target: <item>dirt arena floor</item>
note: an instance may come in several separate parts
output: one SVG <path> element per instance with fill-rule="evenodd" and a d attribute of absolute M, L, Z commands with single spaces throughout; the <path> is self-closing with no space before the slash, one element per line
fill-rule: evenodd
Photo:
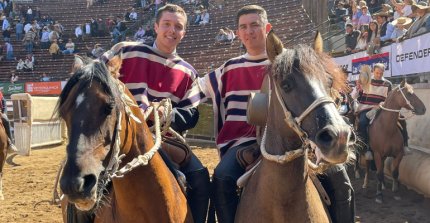
<path fill-rule="evenodd" d="M 26 157 L 20 156 L 10 156 L 4 170 L 4 190 L 5 200 L 0 202 L 0 223 L 33 223 L 38 222 L 49 223 L 62 222 L 61 217 L 61 211 L 59 207 L 54 205 L 50 205 L 49 202 L 52 198 L 52 192 L 55 176 L 60 162 L 64 156 L 65 152 L 65 146 L 55 146 L 46 148 L 33 150 L 31 156 Z M 382 223 L 421 223 L 430 222 L 430 200 L 402 186 L 400 190 L 401 201 L 394 201 L 392 193 L 388 190 L 385 191 L 385 204 L 378 204 L 374 202 L 375 184 L 374 175 L 370 183 L 371 188 L 367 190 L 361 189 L 362 180 L 358 180 L 352 179 L 354 187 L 356 191 L 356 211 L 359 218 L 358 222 L 369 223 L 381 222 Z M 212 171 L 218 161 L 216 149 L 195 149 L 194 151 Z"/>

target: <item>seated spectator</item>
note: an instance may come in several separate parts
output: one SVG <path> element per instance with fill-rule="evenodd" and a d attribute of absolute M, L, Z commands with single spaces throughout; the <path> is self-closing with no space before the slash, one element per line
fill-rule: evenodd
<path fill-rule="evenodd" d="M 24 67 L 24 63 L 25 64 L 23 60 L 21 59 L 20 58 L 17 64 L 16 69 L 18 71 L 23 71 Z"/>
<path fill-rule="evenodd" d="M 215 38 L 216 43 L 218 43 L 225 42 L 227 39 L 227 34 L 224 29 L 223 26 L 219 31 Z"/>
<path fill-rule="evenodd" d="M 359 13 L 360 10 L 361 12 L 361 8 L 355 4 L 353 4 L 351 9 L 352 11 L 351 20 L 351 24 L 352 24 L 354 29 L 358 29 Z"/>
<path fill-rule="evenodd" d="M 61 53 L 66 50 L 65 44 L 63 40 L 64 39 L 59 38 L 61 39 L 58 39 L 58 44 L 60 52 Z"/>
<path fill-rule="evenodd" d="M 51 81 L 51 78 L 44 72 L 43 71 L 40 81 L 44 82 L 48 82 Z"/>
<path fill-rule="evenodd" d="M 92 6 L 94 1 L 92 0 L 86 0 L 86 4 L 87 2 L 86 7 L 88 10 L 90 6 Z"/>
<path fill-rule="evenodd" d="M 89 22 L 88 22 L 86 23 L 85 24 L 84 29 L 84 33 L 86 36 L 90 36 L 91 34 L 91 26 Z"/>
<path fill-rule="evenodd" d="M 57 59 L 59 57 L 60 53 L 60 49 L 56 39 L 51 43 L 51 45 L 49 49 L 49 53 L 51 54 L 52 58 L 53 59 Z"/>
<path fill-rule="evenodd" d="M 389 14 L 385 12 L 380 12 L 373 15 L 376 17 L 376 18 L 378 25 L 380 29 L 379 34 L 380 32 L 380 37 L 375 39 L 375 40 L 378 45 L 383 45 L 385 41 L 386 42 L 391 40 L 391 35 L 394 30 L 394 27 L 391 22 L 388 22 L 387 20 L 389 16 Z"/>
<path fill-rule="evenodd" d="M 393 12 L 393 7 L 392 9 L 391 5 L 387 4 L 382 4 L 382 10 L 380 11 L 385 12 L 389 14 L 392 14 Z"/>
<path fill-rule="evenodd" d="M 205 8 L 202 12 L 201 16 L 199 17 L 201 18 L 199 24 L 202 25 L 208 24 L 210 20 L 210 16 L 206 9 Z"/>
<path fill-rule="evenodd" d="M 230 43 L 231 42 L 236 38 L 234 31 L 230 29 L 227 27 L 224 29 L 227 34 L 227 39 Z"/>
<path fill-rule="evenodd" d="M 362 25 L 360 31 L 361 33 L 357 41 L 356 47 L 350 52 L 354 53 L 366 50 L 368 42 L 367 43 L 369 27 L 368 25 Z"/>
<path fill-rule="evenodd" d="M 398 42 L 398 39 L 404 35 L 406 34 L 407 30 L 405 27 L 405 26 L 409 25 L 412 21 L 413 20 L 407 17 L 400 17 L 392 22 L 392 26 L 393 25 L 396 27 L 394 31 L 391 36 L 391 40 L 394 42 Z"/>
<path fill-rule="evenodd" d="M 368 7 L 366 6 L 364 6 L 360 9 L 362 10 L 362 14 L 359 19 L 358 22 L 358 27 L 361 27 L 363 25 L 368 25 L 372 20 L 372 18 L 369 12 L 368 11 Z"/>
<path fill-rule="evenodd" d="M 335 13 L 337 19 L 337 23 L 340 29 L 343 30 L 345 29 L 345 16 L 347 16 L 348 12 L 346 8 L 344 7 L 344 3 L 339 1 L 336 8 Z"/>
<path fill-rule="evenodd" d="M 63 51 L 61 52 L 64 54 L 73 54 L 75 51 L 75 45 L 72 40 L 73 39 L 69 38 L 68 41 L 65 46 L 66 49 Z"/>
<path fill-rule="evenodd" d="M 352 24 L 347 24 L 346 27 L 346 33 L 345 37 L 346 51 L 347 53 L 351 53 L 356 47 L 358 39 L 361 33 L 357 30 L 353 30 L 353 28 Z"/>
<path fill-rule="evenodd" d="M 95 45 L 92 51 L 93 52 L 91 52 L 94 58 L 100 58 L 103 54 L 106 51 L 100 46 L 102 45 L 98 43 L 96 44 Z"/>
<path fill-rule="evenodd" d="M 49 34 L 49 40 L 51 43 L 55 40 L 58 40 L 60 37 L 59 33 L 57 31 L 53 30 L 51 30 Z"/>
<path fill-rule="evenodd" d="M 91 35 L 93 37 L 97 37 L 98 35 L 99 29 L 99 25 L 96 19 L 92 18 L 91 19 L 91 25 L 90 23 Z"/>
<path fill-rule="evenodd" d="M 367 41 L 369 44 L 374 42 L 376 38 L 379 38 L 378 27 L 378 25 L 376 21 L 371 21 L 369 24 L 368 39 Z"/>
<path fill-rule="evenodd" d="M 31 54 L 27 54 L 27 55 L 24 62 L 23 70 L 26 71 L 33 71 L 34 67 L 34 56 Z"/>
<path fill-rule="evenodd" d="M 155 39 L 155 33 L 153 29 L 148 25 L 145 30 L 145 34 L 143 40 L 144 42 L 143 43 L 151 46 L 153 43 Z"/>
<path fill-rule="evenodd" d="M 374 13 L 380 11 L 382 6 L 382 1 L 380 0 L 371 0 L 366 2 L 368 3 L 367 5 L 369 8 L 370 13 Z"/>
<path fill-rule="evenodd" d="M 4 41 L 10 41 L 11 35 L 11 27 L 7 27 L 4 31 L 3 29 L 3 33 L 2 33 Z"/>
<path fill-rule="evenodd" d="M 395 0 L 391 0 L 392 5 L 396 7 L 399 6 L 402 8 L 400 16 L 407 17 L 413 17 L 412 5 L 416 3 L 412 0 L 404 0 L 404 1 L 399 3 Z"/>
<path fill-rule="evenodd" d="M 131 21 L 136 21 L 138 17 L 138 16 L 136 11 L 133 7 L 130 13 L 129 18 Z"/>
<path fill-rule="evenodd" d="M 98 26 L 99 24 L 98 31 L 98 35 L 101 37 L 106 36 L 106 35 L 108 32 L 107 26 L 105 22 L 100 18 L 98 20 Z"/>
<path fill-rule="evenodd" d="M 11 73 L 10 80 L 12 84 L 16 83 L 19 79 L 18 75 L 16 75 L 14 71 L 11 71 Z"/>
<path fill-rule="evenodd" d="M 399 5 L 397 6 L 395 6 L 394 9 L 393 19 L 396 19 L 402 16 L 403 13 L 402 12 L 403 6 Z"/>
<path fill-rule="evenodd" d="M 120 42 L 122 37 L 121 38 L 121 34 L 117 27 L 116 26 L 112 29 L 114 30 L 111 32 L 112 39 L 111 41 L 113 45 L 114 45 Z"/>
<path fill-rule="evenodd" d="M 401 41 L 406 38 L 410 38 L 424 33 L 430 31 L 430 15 L 429 10 L 430 12 L 430 7 L 424 2 L 420 2 L 419 4 L 415 5 L 412 6 L 412 9 L 416 17 L 416 20 L 412 24 L 407 32 L 399 41 Z"/>
<path fill-rule="evenodd" d="M 80 24 L 78 24 L 75 29 L 75 34 L 77 42 L 82 42 L 83 40 L 83 34 L 82 25 Z"/>
<path fill-rule="evenodd" d="M 134 34 L 134 40 L 136 41 L 143 42 L 143 39 L 145 34 L 145 30 L 143 26 L 141 26 L 138 31 Z"/>

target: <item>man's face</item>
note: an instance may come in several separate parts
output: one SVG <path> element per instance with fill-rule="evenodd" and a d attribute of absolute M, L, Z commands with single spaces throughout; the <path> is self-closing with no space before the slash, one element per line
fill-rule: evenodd
<path fill-rule="evenodd" d="M 182 14 L 176 13 L 167 12 L 163 12 L 159 21 L 159 22 L 154 24 L 154 29 L 157 34 L 156 44 L 159 49 L 163 51 L 168 51 L 165 53 L 172 53 L 185 35 L 185 31 L 186 19 Z"/>
<path fill-rule="evenodd" d="M 378 15 L 376 19 L 378 24 L 383 24 L 384 22 L 384 18 L 380 16 L 379 17 Z"/>
<path fill-rule="evenodd" d="M 375 67 L 374 70 L 374 79 L 378 80 L 382 79 L 383 75 L 383 71 L 384 72 L 381 68 L 377 67 Z"/>
<path fill-rule="evenodd" d="M 352 27 L 348 26 L 346 26 L 346 31 L 349 35 L 352 31 Z"/>
<path fill-rule="evenodd" d="M 239 17 L 237 35 L 244 45 L 249 53 L 256 52 L 260 53 L 265 50 L 266 46 L 266 40 L 267 36 L 266 34 L 270 31 L 271 27 L 270 23 L 264 24 L 259 15 L 255 13 L 250 14 L 246 14 Z"/>

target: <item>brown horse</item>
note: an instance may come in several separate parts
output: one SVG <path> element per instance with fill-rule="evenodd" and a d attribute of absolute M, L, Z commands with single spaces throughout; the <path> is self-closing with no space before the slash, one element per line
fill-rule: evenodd
<path fill-rule="evenodd" d="M 6 160 L 7 154 L 8 143 L 8 138 L 1 118 L 0 121 L 0 200 L 4 200 L 3 191 L 2 179 L 3 173 L 3 168 Z"/>
<path fill-rule="evenodd" d="M 294 49 L 283 49 L 282 43 L 270 32 L 267 45 L 269 58 L 273 63 L 269 74 L 270 90 L 268 97 L 268 106 L 262 109 L 264 114 L 267 110 L 267 121 L 261 142 L 262 161 L 253 174 L 243 191 L 236 216 L 236 222 L 331 222 L 330 218 L 314 184 L 311 179 L 309 166 L 316 167 L 309 163 L 307 152 L 308 145 L 311 143 L 317 146 L 316 152 L 318 159 L 324 162 L 333 164 L 346 162 L 348 155 L 348 150 L 352 133 L 350 128 L 339 114 L 331 96 L 334 91 L 346 87 L 344 74 L 337 68 L 329 57 L 309 47 L 300 45 Z"/>
<path fill-rule="evenodd" d="M 60 181 L 60 187 L 67 200 L 83 211 L 88 211 L 95 214 L 95 222 L 107 223 L 112 222 L 136 223 L 145 222 L 192 222 L 192 218 L 185 196 L 176 180 L 158 153 L 153 156 L 146 165 L 138 165 L 130 171 L 126 171 L 122 177 L 114 177 L 122 174 L 118 171 L 135 158 L 149 151 L 154 144 L 152 137 L 141 111 L 137 106 L 131 94 L 120 81 L 113 77 L 120 66 L 119 58 L 107 66 L 98 60 L 78 61 L 84 66 L 77 69 L 61 93 L 58 108 L 58 115 L 65 120 L 68 129 L 69 141 L 67 148 L 67 158 Z"/>
<path fill-rule="evenodd" d="M 422 101 L 414 94 L 412 86 L 403 81 L 401 85 L 392 90 L 388 95 L 386 100 L 375 117 L 373 122 L 369 127 L 369 145 L 374 154 L 374 158 L 377 170 L 377 189 L 376 202 L 381 203 L 383 202 L 382 189 L 384 182 L 384 162 L 387 157 L 393 157 L 392 165 L 393 165 L 392 177 L 393 177 L 392 191 L 396 192 L 398 188 L 399 165 L 404 155 L 404 143 L 401 131 L 397 125 L 400 109 L 404 108 L 412 111 L 417 115 L 421 115 L 425 114 L 426 108 Z M 367 187 L 368 181 L 369 168 L 367 165 L 363 187 Z M 396 195 L 395 199 L 400 199 Z M 370 162 L 366 162 L 368 166 Z"/>

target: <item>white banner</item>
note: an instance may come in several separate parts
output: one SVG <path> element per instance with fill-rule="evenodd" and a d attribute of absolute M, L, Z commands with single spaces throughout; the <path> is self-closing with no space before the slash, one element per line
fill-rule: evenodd
<path fill-rule="evenodd" d="M 430 72 L 430 33 L 429 33 L 410 39 L 404 41 L 400 43 L 394 44 L 391 45 L 392 49 L 391 59 L 390 59 L 392 66 L 392 76 L 398 76 L 419 73 L 426 72 Z"/>

